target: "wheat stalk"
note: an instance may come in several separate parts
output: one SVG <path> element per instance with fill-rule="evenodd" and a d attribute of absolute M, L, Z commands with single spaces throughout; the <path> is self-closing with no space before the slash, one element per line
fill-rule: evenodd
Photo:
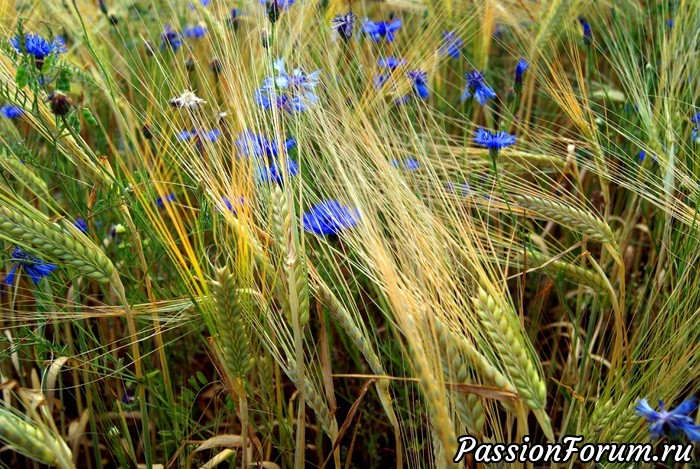
<path fill-rule="evenodd" d="M 0 237 L 9 241 L 30 246 L 37 251 L 46 254 L 62 261 L 87 276 L 103 283 L 111 282 L 115 274 L 114 266 L 109 258 L 74 227 L 67 226 L 67 230 L 63 230 L 38 213 L 34 214 L 35 218 L 31 218 L 12 209 L 0 206 Z"/>

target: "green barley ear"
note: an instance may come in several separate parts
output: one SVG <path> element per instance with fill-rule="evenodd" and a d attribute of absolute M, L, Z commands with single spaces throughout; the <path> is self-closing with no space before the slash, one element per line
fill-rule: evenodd
<path fill-rule="evenodd" d="M 330 410 L 325 400 L 316 390 L 308 378 L 301 378 L 298 374 L 296 365 L 290 362 L 284 367 L 287 375 L 294 384 L 296 388 L 303 391 L 305 400 L 308 405 L 314 412 L 325 433 L 335 442 L 338 435 L 338 427 L 337 422 Z"/>
<path fill-rule="evenodd" d="M 73 467 L 71 463 L 71 451 L 65 442 L 46 428 L 41 428 L 36 424 L 5 408 L 0 406 L 0 439 L 9 445 L 13 450 L 41 463 L 53 466 L 66 467 Z"/>
<path fill-rule="evenodd" d="M 539 197 L 526 195 L 515 195 L 511 198 L 522 207 L 538 214 L 545 218 L 549 219 L 587 236 L 592 240 L 615 245 L 614 235 L 607 223 L 590 213 L 570 206 L 565 204 L 544 199 Z"/>
<path fill-rule="evenodd" d="M 598 437 L 602 430 L 608 427 L 615 415 L 612 411 L 613 405 L 613 400 L 609 397 L 608 399 L 597 401 L 592 413 L 587 420 L 586 425 L 582 433 L 584 436 L 586 442 L 593 441 L 597 441 Z"/>
<path fill-rule="evenodd" d="M 227 266 L 216 271 L 217 280 L 212 283 L 214 300 L 216 308 L 215 315 L 220 340 L 219 341 L 228 370 L 234 378 L 243 379 L 252 368 L 253 362 L 250 350 L 250 341 L 246 325 L 243 318 L 243 307 L 234 276 Z"/>
<path fill-rule="evenodd" d="M 116 272 L 111 261 L 99 248 L 72 226 L 66 223 L 66 229 L 62 229 L 40 213 L 36 212 L 30 217 L 7 207 L 0 206 L 0 238 L 17 244 L 29 246 L 36 251 L 61 261 L 74 268 L 84 275 L 103 283 L 109 283 L 114 277 Z"/>
<path fill-rule="evenodd" d="M 38 176 L 34 172 L 31 168 L 24 164 L 14 155 L 6 151 L 0 152 L 0 166 L 8 173 L 14 177 L 19 183 L 23 185 L 36 195 L 50 200 L 47 186 L 45 182 Z"/>
<path fill-rule="evenodd" d="M 279 252 L 283 259 L 282 268 L 289 287 L 287 294 L 290 314 L 292 304 L 298 309 L 299 321 L 301 327 L 308 325 L 310 309 L 308 275 L 305 254 L 296 231 L 297 227 L 294 221 L 294 211 L 288 202 L 287 196 L 278 185 L 274 185 L 271 192 L 272 204 L 272 221 L 271 232 L 278 248 Z"/>
<path fill-rule="evenodd" d="M 480 287 L 477 298 L 472 298 L 478 317 L 500 358 L 514 385 L 528 407 L 534 410 L 543 410 L 546 403 L 546 387 L 537 368 L 530 357 L 527 345 L 523 342 L 526 340 L 516 317 L 503 310 L 493 297 Z"/>

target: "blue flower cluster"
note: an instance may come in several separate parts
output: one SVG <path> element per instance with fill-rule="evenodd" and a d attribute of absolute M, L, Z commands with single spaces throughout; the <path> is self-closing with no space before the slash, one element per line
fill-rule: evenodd
<path fill-rule="evenodd" d="M 18 53 L 26 53 L 38 60 L 42 60 L 46 57 L 52 54 L 66 53 L 65 42 L 61 36 L 57 36 L 52 42 L 36 34 L 26 33 L 23 41 L 17 36 L 10 39 L 12 45 Z"/>
<path fill-rule="evenodd" d="M 265 109 L 269 109 L 275 107 L 286 112 L 304 112 L 318 102 L 318 96 L 314 93 L 321 70 L 317 70 L 308 74 L 300 68 L 294 69 L 291 74 L 286 71 L 283 58 L 279 58 L 274 63 L 274 69 L 277 74 L 264 79 L 261 87 L 256 91 L 255 96 L 256 103 Z"/>

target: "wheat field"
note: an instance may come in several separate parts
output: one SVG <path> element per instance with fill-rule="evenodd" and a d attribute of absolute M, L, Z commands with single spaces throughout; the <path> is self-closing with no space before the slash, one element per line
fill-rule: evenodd
<path fill-rule="evenodd" d="M 696 443 L 700 437 L 694 397 L 700 394 L 700 2 L 693 0 L 399 0 L 350 2 L 335 0 L 0 0 L 0 434 L 2 467 L 200 467 L 314 468 L 583 467 L 586 463 L 480 463 L 472 455 L 455 463 L 462 436 L 471 434 L 480 444 L 555 443 L 572 434 L 596 444 L 651 443 L 656 455 L 664 443 Z M 608 459 L 596 467 L 631 467 Z M 683 466 L 661 458 L 655 467 Z"/>

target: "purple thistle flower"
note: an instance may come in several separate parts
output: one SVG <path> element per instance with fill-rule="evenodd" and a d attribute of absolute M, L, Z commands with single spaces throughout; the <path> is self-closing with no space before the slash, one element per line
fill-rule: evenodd
<path fill-rule="evenodd" d="M 486 83 L 482 72 L 475 70 L 466 74 L 467 81 L 467 85 L 461 97 L 461 102 L 472 96 L 483 106 L 487 101 L 496 97 L 497 95 L 490 86 Z"/>
<path fill-rule="evenodd" d="M 429 90 L 427 84 L 427 72 L 417 69 L 408 72 L 408 77 L 412 80 L 414 92 L 422 99 L 427 99 L 430 95 Z"/>
<path fill-rule="evenodd" d="M 22 116 L 25 112 L 21 107 L 10 104 L 0 107 L 0 112 L 5 118 L 12 119 L 16 119 Z"/>
<path fill-rule="evenodd" d="M 348 42 L 352 37 L 354 30 L 357 16 L 351 11 L 343 15 L 339 14 L 334 17 L 332 21 L 332 27 L 345 42 Z"/>
<path fill-rule="evenodd" d="M 672 411 L 667 411 L 662 401 L 659 402 L 660 412 L 653 410 L 646 399 L 639 400 L 635 409 L 638 415 L 646 419 L 651 434 L 653 438 L 658 438 L 664 435 L 673 436 L 682 432 L 685 433 L 689 440 L 693 442 L 700 442 L 700 426 L 694 424 L 694 420 L 688 415 L 696 409 L 697 405 L 697 399 L 691 398 L 682 403 Z"/>
<path fill-rule="evenodd" d="M 449 56 L 453 58 L 459 58 L 461 54 L 461 49 L 463 45 L 463 40 L 457 36 L 455 32 L 443 32 L 443 38 L 442 43 L 438 51 L 439 54 Z"/>
<path fill-rule="evenodd" d="M 360 219 L 360 215 L 358 209 L 352 209 L 342 205 L 336 200 L 328 200 L 315 205 L 307 212 L 303 214 L 302 219 L 304 230 L 318 235 L 328 235 L 335 236 L 344 230 L 356 226 Z"/>
<path fill-rule="evenodd" d="M 15 248 L 11 255 L 11 259 L 15 261 L 15 264 L 2 282 L 7 285 L 12 285 L 15 281 L 18 268 L 23 268 L 25 272 L 29 275 L 34 284 L 38 284 L 42 278 L 49 277 L 52 271 L 56 269 L 57 265 L 46 263 L 46 262 L 24 252 L 19 248 Z"/>
<path fill-rule="evenodd" d="M 366 19 L 361 30 L 370 36 L 370 38 L 376 42 L 383 40 L 388 43 L 392 43 L 395 37 L 395 32 L 402 28 L 402 19 L 397 18 L 387 22 L 374 22 Z"/>

